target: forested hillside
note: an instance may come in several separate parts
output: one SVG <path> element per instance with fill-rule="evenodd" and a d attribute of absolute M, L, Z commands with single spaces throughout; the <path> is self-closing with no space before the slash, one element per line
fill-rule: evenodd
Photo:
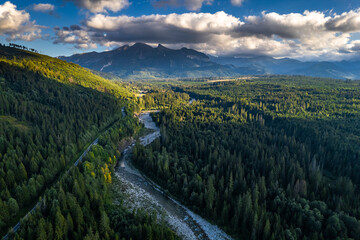
<path fill-rule="evenodd" d="M 111 181 L 112 171 L 120 155 L 117 148 L 120 139 L 133 135 L 139 128 L 137 120 L 132 117 L 131 111 L 136 105 L 133 94 L 126 85 L 104 79 L 77 65 L 35 53 L 7 47 L 0 47 L 0 198 L 0 232 L 2 236 L 45 195 L 40 208 L 22 223 L 22 227 L 15 237 L 17 239 L 87 239 L 112 239 L 122 236 L 128 238 L 143 239 L 136 234 L 147 234 L 156 237 L 162 234 L 175 237 L 174 233 L 164 226 L 157 224 L 156 217 L 141 213 L 131 213 L 124 209 L 112 209 L 111 205 L 112 199 L 107 188 Z M 63 177 L 66 171 L 93 140 L 109 128 L 113 129 L 99 140 L 100 144 L 90 154 L 84 167 L 74 168 Z M 123 106 L 127 109 L 126 117 L 122 112 Z M 116 219 L 110 223 L 109 218 Z"/>
<path fill-rule="evenodd" d="M 132 98 L 133 96 L 123 83 L 109 81 L 99 76 L 92 73 L 91 71 L 81 67 L 79 65 L 66 62 L 59 59 L 39 54 L 10 47 L 0 46 L 0 62 L 3 62 L 15 67 L 28 70 L 46 77 L 68 85 L 77 85 L 94 89 L 98 91 L 108 93 L 122 99 L 128 98 Z"/>
<path fill-rule="evenodd" d="M 298 77 L 275 76 L 267 78 L 190 84 L 176 82 L 174 90 L 188 94 L 199 100 L 189 104 L 175 104 L 154 117 L 160 125 L 161 139 L 148 148 L 137 145 L 134 151 L 134 163 L 149 176 L 198 213 L 222 226 L 228 232 L 241 239 L 359 239 L 360 231 L 359 175 L 360 135 L 359 129 L 360 121 L 360 86 L 358 82 Z M 154 101 L 154 97 L 145 99 L 148 103 Z"/>
<path fill-rule="evenodd" d="M 66 177 L 63 177 L 56 186 L 51 187 L 46 193 L 43 201 L 38 211 L 23 222 L 24 227 L 17 233 L 15 239 L 119 239 L 134 239 L 138 240 L 145 239 L 178 239 L 174 232 L 164 225 L 157 224 L 157 216 L 152 213 L 148 213 L 141 211 L 130 211 L 121 204 L 121 198 L 119 204 L 113 206 L 113 200 L 111 189 L 112 175 L 118 159 L 120 159 L 121 155 L 118 149 L 118 144 L 120 140 L 126 137 L 132 136 L 140 127 L 133 117 L 128 116 L 120 120 L 120 121 L 99 139 L 99 144 L 91 149 L 89 154 L 85 157 L 84 162 L 79 168 L 72 168 Z"/>

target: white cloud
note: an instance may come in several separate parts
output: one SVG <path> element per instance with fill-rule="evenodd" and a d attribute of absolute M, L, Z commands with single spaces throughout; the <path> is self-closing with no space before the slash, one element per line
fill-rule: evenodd
<path fill-rule="evenodd" d="M 343 57 L 343 55 L 352 51 L 344 50 L 351 42 L 350 28 L 354 32 L 356 31 L 355 26 L 357 11 L 352 11 L 337 15 L 329 16 L 322 12 L 314 11 L 306 11 L 302 13 L 279 14 L 274 12 L 268 13 L 264 12 L 259 16 L 251 16 L 245 17 L 245 22 L 230 34 L 235 38 L 239 38 L 249 36 L 255 36 L 259 39 L 274 39 L 283 44 L 290 45 L 292 50 L 289 54 L 280 56 L 288 56 L 297 58 L 301 57 L 308 58 L 322 58 L 327 59 L 332 58 L 334 59 Z"/>
<path fill-rule="evenodd" d="M 231 4 L 235 6 L 241 6 L 243 4 L 244 0 L 231 0 Z"/>
<path fill-rule="evenodd" d="M 322 32 L 327 29 L 325 29 L 325 24 L 331 17 L 326 17 L 323 13 L 315 11 L 310 12 L 306 11 L 302 14 L 298 13 L 282 14 L 283 15 L 273 12 L 269 13 L 263 12 L 261 16 L 251 16 L 245 17 L 246 23 L 239 27 L 236 32 L 241 35 L 254 35 L 271 37 L 275 35 L 284 38 L 293 38 L 291 39 L 301 38 L 302 36 L 306 36 L 316 34 L 320 31 Z"/>
<path fill-rule="evenodd" d="M 37 4 L 34 4 L 32 8 L 34 11 L 45 12 L 50 12 L 54 11 L 55 8 L 54 5 L 47 3 L 41 3 Z"/>
<path fill-rule="evenodd" d="M 358 10 L 346 12 L 340 15 L 336 15 L 326 23 L 327 30 L 328 29 L 333 31 L 348 32 L 355 32 L 360 31 L 360 9 L 356 9 Z"/>
<path fill-rule="evenodd" d="M 359 24 L 357 24 L 359 11 L 351 11 L 338 15 L 334 14 L 330 15 L 316 11 L 306 11 L 302 13 L 279 14 L 274 12 L 268 13 L 264 12 L 258 16 L 247 16 L 243 20 L 221 11 L 213 14 L 209 13 L 192 13 L 161 15 L 146 15 L 137 17 L 125 16 L 109 16 L 102 14 L 92 15 L 85 21 L 81 31 L 86 31 L 86 37 L 79 37 L 80 30 L 69 30 L 68 34 L 72 34 L 76 38 L 62 38 L 57 42 L 74 43 L 78 48 L 88 43 L 87 47 L 96 44 L 107 46 L 135 42 L 143 42 L 152 44 L 159 43 L 165 44 L 169 47 L 181 47 L 185 46 L 216 55 L 267 55 L 279 57 L 338 59 L 359 52 L 360 44 L 352 40 L 352 34 L 360 30 Z"/>
<path fill-rule="evenodd" d="M 176 27 L 182 29 L 186 29 L 207 32 L 205 31 L 216 32 L 220 32 L 228 29 L 232 29 L 241 23 L 238 18 L 229 15 L 222 11 L 214 14 L 206 13 L 192 13 L 161 15 L 144 15 L 140 17 L 120 16 L 114 17 L 98 14 L 89 18 L 86 22 L 86 26 L 96 29 L 115 31 L 113 30 L 121 30 L 124 28 L 135 27 L 140 28 L 143 24 L 150 23 L 149 25 L 157 23 L 161 25 L 166 25 Z M 152 28 L 159 31 L 164 30 L 154 25 Z"/>
<path fill-rule="evenodd" d="M 109 10 L 113 12 L 117 12 L 129 6 L 130 4 L 128 0 L 67 0 L 65 1 L 70 1 L 75 3 L 78 7 L 85 8 L 94 13 L 104 12 L 108 12 L 106 11 Z"/>
<path fill-rule="evenodd" d="M 30 21 L 30 14 L 23 10 L 17 10 L 15 5 L 8 1 L 1 5 L 0 6 L 0 35 L 6 35 L 8 40 L 18 40 L 31 41 L 38 38 L 41 38 L 41 26 L 36 25 L 35 21 Z"/>

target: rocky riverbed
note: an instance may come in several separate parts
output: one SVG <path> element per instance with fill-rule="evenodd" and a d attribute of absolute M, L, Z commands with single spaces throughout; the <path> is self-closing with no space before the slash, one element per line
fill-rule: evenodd
<path fill-rule="evenodd" d="M 180 236 L 184 239 L 219 240 L 229 240 L 233 239 L 215 225 L 210 223 L 184 206 L 164 192 L 162 188 L 140 173 L 131 163 L 131 154 L 135 144 L 132 144 L 123 151 L 123 156 L 116 170 L 116 176 L 120 183 L 116 191 L 121 191 L 126 197 L 123 203 L 130 209 L 137 209 L 142 208 L 149 212 L 156 212 L 159 220 L 163 220 Z M 152 132 L 140 138 L 140 143 L 146 146 L 160 136 L 160 131 L 152 119 L 149 112 L 147 112 L 140 114 L 139 119 L 144 125 L 147 128 L 153 130 Z"/>

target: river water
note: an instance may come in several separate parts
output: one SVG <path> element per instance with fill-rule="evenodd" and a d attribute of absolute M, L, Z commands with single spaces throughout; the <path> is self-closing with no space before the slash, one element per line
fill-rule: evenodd
<path fill-rule="evenodd" d="M 121 186 L 121 190 L 127 197 L 125 203 L 127 205 L 132 209 L 143 208 L 147 211 L 151 212 L 155 210 L 158 213 L 163 216 L 162 219 L 167 222 L 170 227 L 180 236 L 184 239 L 217 240 L 231 240 L 233 239 L 215 225 L 210 223 L 184 206 L 174 199 L 166 195 L 162 188 L 141 174 L 131 163 L 131 155 L 134 145 L 134 144 L 124 149 L 123 156 L 115 174 L 122 184 Z M 140 138 L 141 144 L 145 146 L 149 144 L 157 138 L 160 137 L 160 131 L 152 119 L 149 112 L 145 112 L 139 116 L 139 120 L 144 124 L 145 127 L 154 131 Z"/>
<path fill-rule="evenodd" d="M 193 104 L 191 103 L 198 101 L 194 98 L 192 98 L 189 100 L 189 104 Z"/>

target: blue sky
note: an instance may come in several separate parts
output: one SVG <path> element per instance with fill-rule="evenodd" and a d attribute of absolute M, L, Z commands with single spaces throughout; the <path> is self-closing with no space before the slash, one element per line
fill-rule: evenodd
<path fill-rule="evenodd" d="M 172 48 L 188 47 L 214 55 L 267 55 L 275 57 L 289 57 L 307 60 L 339 60 L 357 57 L 360 51 L 360 1 L 356 0 L 286 0 L 139 0 L 77 0 L 35 1 L 11 0 L 0 4 L 0 39 L 2 43 L 13 42 L 37 49 L 43 53 L 53 56 L 66 55 L 90 51 L 101 51 L 136 42 L 144 42 L 155 45 L 160 43 Z"/>

